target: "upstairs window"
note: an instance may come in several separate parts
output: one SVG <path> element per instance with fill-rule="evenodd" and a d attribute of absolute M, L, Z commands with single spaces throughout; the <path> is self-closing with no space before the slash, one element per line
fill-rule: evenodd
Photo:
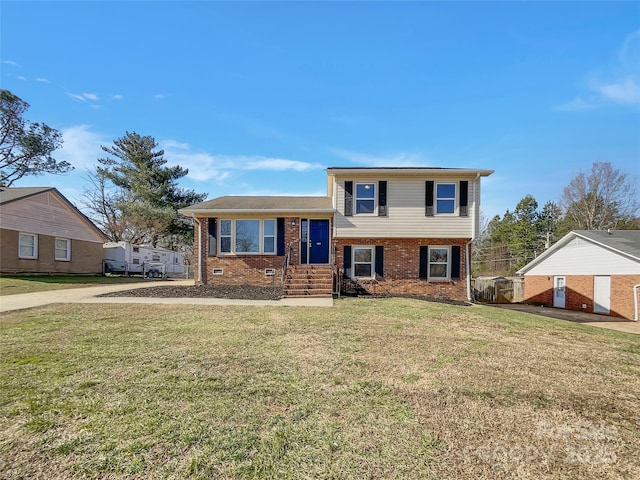
<path fill-rule="evenodd" d="M 33 234 L 25 233 L 19 233 L 19 258 L 30 259 L 36 259 L 38 254 L 38 239 L 37 235 Z"/>
<path fill-rule="evenodd" d="M 452 183 L 438 183 L 436 186 L 436 214 L 455 214 L 456 192 L 456 184 Z"/>
<path fill-rule="evenodd" d="M 355 191 L 355 214 L 374 214 L 375 210 L 375 183 L 357 183 Z"/>

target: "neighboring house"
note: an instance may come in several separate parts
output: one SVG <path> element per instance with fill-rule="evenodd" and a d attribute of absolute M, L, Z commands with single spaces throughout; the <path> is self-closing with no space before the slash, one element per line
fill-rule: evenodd
<path fill-rule="evenodd" d="M 55 188 L 0 188 L 0 273 L 53 273 L 76 274 L 98 274 L 102 273 L 103 244 L 107 238 L 92 222 L 75 207 Z"/>
<path fill-rule="evenodd" d="M 194 218 L 196 233 L 197 282 L 205 284 L 243 284 L 272 285 L 282 277 L 286 296 L 329 295 L 339 283 L 345 287 L 377 294 L 405 294 L 461 300 L 470 300 L 470 244 L 479 232 L 480 202 L 480 179 L 491 174 L 492 170 L 441 168 L 328 168 L 328 195 L 321 197 L 221 197 L 182 209 L 181 213 Z"/>
<path fill-rule="evenodd" d="M 640 288 L 640 230 L 583 231 L 571 231 L 545 252 L 517 272 L 524 276 L 524 302 L 574 310 L 604 314 L 629 319 L 637 318 L 638 289 Z"/>

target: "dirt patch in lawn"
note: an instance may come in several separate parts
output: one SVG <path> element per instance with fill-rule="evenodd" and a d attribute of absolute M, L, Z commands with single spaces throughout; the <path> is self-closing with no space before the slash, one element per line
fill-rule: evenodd
<path fill-rule="evenodd" d="M 276 300 L 282 298 L 282 289 L 279 287 L 265 287 L 246 285 L 194 285 L 192 286 L 162 286 L 134 289 L 115 292 L 99 295 L 101 297 L 137 297 L 160 298 L 221 298 L 236 299 L 259 300 Z"/>

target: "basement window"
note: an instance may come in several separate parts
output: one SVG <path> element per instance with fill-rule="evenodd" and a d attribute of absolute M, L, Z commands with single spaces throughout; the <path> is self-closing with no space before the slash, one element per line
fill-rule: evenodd
<path fill-rule="evenodd" d="M 215 275 L 223 275 L 223 271 L 224 272 L 223 268 L 213 268 L 212 274 Z"/>
<path fill-rule="evenodd" d="M 265 271 L 265 275 L 268 276 L 275 276 L 275 268 L 266 268 Z"/>

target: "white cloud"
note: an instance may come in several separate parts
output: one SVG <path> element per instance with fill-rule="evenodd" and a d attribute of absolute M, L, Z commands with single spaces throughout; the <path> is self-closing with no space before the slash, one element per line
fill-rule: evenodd
<path fill-rule="evenodd" d="M 98 101 L 99 97 L 96 95 L 92 93 L 84 93 L 80 94 L 70 93 L 66 93 L 69 97 L 82 102 L 93 101 Z"/>
<path fill-rule="evenodd" d="M 587 75 L 585 85 L 589 92 L 586 100 L 580 97 L 570 102 L 554 107 L 559 111 L 584 111 L 612 104 L 625 105 L 640 105 L 640 72 L 638 68 L 640 64 L 640 29 L 628 34 L 617 52 L 615 64 Z"/>
<path fill-rule="evenodd" d="M 428 166 L 427 161 L 423 154 L 416 152 L 397 152 L 388 154 L 376 155 L 334 148 L 330 150 L 333 154 L 350 162 L 367 166 L 376 167 L 421 167 Z"/>
<path fill-rule="evenodd" d="M 27 80 L 27 78 L 23 76 L 17 76 L 16 78 L 20 80 L 25 81 Z"/>
<path fill-rule="evenodd" d="M 39 77 L 35 79 L 36 82 L 45 83 L 49 83 L 49 80 L 45 78 L 41 77 Z"/>
<path fill-rule="evenodd" d="M 13 61 L 7 60 L 3 60 L 2 63 L 5 64 L 14 66 L 18 66 L 18 63 Z"/>
<path fill-rule="evenodd" d="M 91 131 L 89 125 L 77 125 L 62 130 L 63 140 L 62 146 L 56 158 L 60 160 L 64 160 L 72 164 L 76 169 L 87 170 L 92 169 L 97 163 L 97 159 L 105 154 L 101 149 L 100 146 L 108 143 L 101 134 Z"/>
<path fill-rule="evenodd" d="M 313 164 L 305 162 L 274 158 L 265 158 L 260 157 L 248 161 L 245 168 L 247 170 L 261 170 L 280 171 L 287 170 L 304 171 L 322 168 L 322 166 L 318 164 Z"/>
<path fill-rule="evenodd" d="M 600 94 L 604 98 L 616 103 L 629 104 L 640 104 L 640 84 L 632 77 L 628 77 L 606 84 L 594 84 L 591 88 Z"/>
<path fill-rule="evenodd" d="M 189 170 L 188 178 L 197 181 L 207 181 L 211 180 L 222 181 L 228 178 L 233 174 L 242 171 L 280 171 L 287 170 L 304 171 L 324 168 L 318 164 L 285 159 L 260 156 L 210 154 L 205 152 L 193 152 L 189 144 L 171 140 L 160 141 L 160 146 L 165 152 L 165 157 L 170 164 L 180 166 Z"/>
<path fill-rule="evenodd" d="M 123 98 L 123 96 L 119 94 L 115 94 L 114 96 L 113 94 L 111 98 L 114 100 L 122 100 Z"/>
<path fill-rule="evenodd" d="M 164 94 L 155 94 L 154 97 L 155 100 L 162 100 L 166 98 L 166 95 Z"/>
<path fill-rule="evenodd" d="M 555 110 L 560 111 L 579 111 L 592 110 L 598 107 L 600 104 L 592 99 L 590 100 L 585 100 L 580 97 L 578 97 L 570 102 L 555 107 Z"/>

